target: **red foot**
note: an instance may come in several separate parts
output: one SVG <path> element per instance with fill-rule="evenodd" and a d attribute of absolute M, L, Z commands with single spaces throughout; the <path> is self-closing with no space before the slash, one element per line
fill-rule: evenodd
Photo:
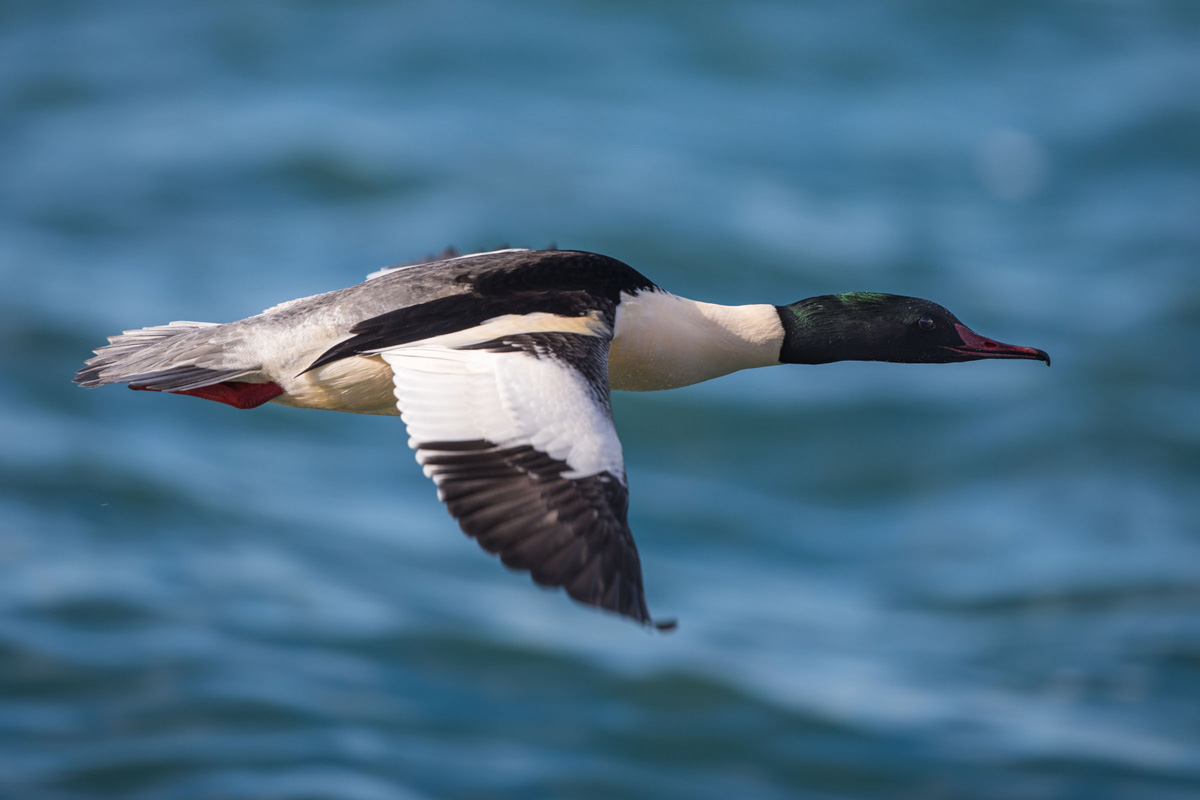
<path fill-rule="evenodd" d="M 188 395 L 227 404 L 240 409 L 251 409 L 259 406 L 282 394 L 284 390 L 275 382 L 257 383 L 230 381 L 192 389 L 168 392 L 170 393 Z M 130 388 L 136 390 L 161 391 L 131 384 Z"/>

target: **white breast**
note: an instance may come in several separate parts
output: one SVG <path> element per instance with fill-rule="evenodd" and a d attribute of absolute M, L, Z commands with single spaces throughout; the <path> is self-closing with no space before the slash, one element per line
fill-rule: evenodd
<path fill-rule="evenodd" d="M 614 337 L 609 356 L 610 388 L 631 391 L 649 391 L 669 389 L 694 384 L 743 369 L 778 364 L 784 333 L 776 308 L 770 305 L 725 306 L 694 301 L 661 291 L 651 291 L 632 296 L 623 294 L 616 315 Z"/>

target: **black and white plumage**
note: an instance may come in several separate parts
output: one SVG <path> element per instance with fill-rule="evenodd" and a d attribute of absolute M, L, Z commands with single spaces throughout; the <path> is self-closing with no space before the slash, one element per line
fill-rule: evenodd
<path fill-rule="evenodd" d="M 512 333 L 483 326 L 385 350 L 381 356 L 393 371 L 396 398 L 420 464 L 462 529 L 511 568 L 527 570 L 539 584 L 564 587 L 573 598 L 649 622 L 637 553 L 627 522 L 628 494 L 620 444 L 612 420 L 607 379 L 607 347 L 612 325 L 599 320 L 584 326 L 593 332 L 520 331 L 535 320 L 522 316 L 496 325 Z M 573 324 L 568 317 L 556 323 L 552 314 L 534 324 L 566 327 Z"/>
<path fill-rule="evenodd" d="M 680 387 L 749 367 L 858 358 L 900 361 L 961 361 L 982 358 L 1049 358 L 1041 351 L 1001 344 L 974 334 L 941 306 L 913 298 L 857 293 L 814 298 L 787 306 L 726 306 L 692 301 L 665 292 L 633 268 L 607 256 L 575 251 L 503 250 L 381 270 L 354 287 L 280 304 L 254 317 L 226 324 L 178 322 L 112 336 L 75 378 L 84 387 L 126 382 L 131 388 L 188 394 L 248 409 L 269 401 L 299 407 L 402 416 L 418 461 L 464 532 L 511 568 L 528 571 L 537 583 L 561 588 L 580 602 L 650 623 L 637 551 L 627 521 L 629 498 L 621 449 L 611 415 L 609 389 L 644 391 Z"/>

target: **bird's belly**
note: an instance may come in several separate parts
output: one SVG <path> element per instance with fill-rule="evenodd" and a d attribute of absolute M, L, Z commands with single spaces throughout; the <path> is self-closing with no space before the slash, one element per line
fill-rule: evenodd
<path fill-rule="evenodd" d="M 347 357 L 279 382 L 286 392 L 272 401 L 287 406 L 367 414 L 399 415 L 394 390 L 392 370 L 378 355 Z"/>

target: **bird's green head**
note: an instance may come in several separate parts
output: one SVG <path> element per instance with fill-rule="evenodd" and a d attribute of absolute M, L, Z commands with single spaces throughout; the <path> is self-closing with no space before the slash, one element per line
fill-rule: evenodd
<path fill-rule="evenodd" d="M 847 360 L 884 361 L 906 363 L 947 363 L 992 358 L 1035 359 L 1050 363 L 1048 353 L 1038 349 L 1005 344 L 978 335 L 961 323 L 954 314 L 938 304 L 919 298 L 868 292 L 851 292 L 809 298 L 789 305 L 777 307 L 785 334 L 780 356 L 782 363 L 816 364 Z"/>

